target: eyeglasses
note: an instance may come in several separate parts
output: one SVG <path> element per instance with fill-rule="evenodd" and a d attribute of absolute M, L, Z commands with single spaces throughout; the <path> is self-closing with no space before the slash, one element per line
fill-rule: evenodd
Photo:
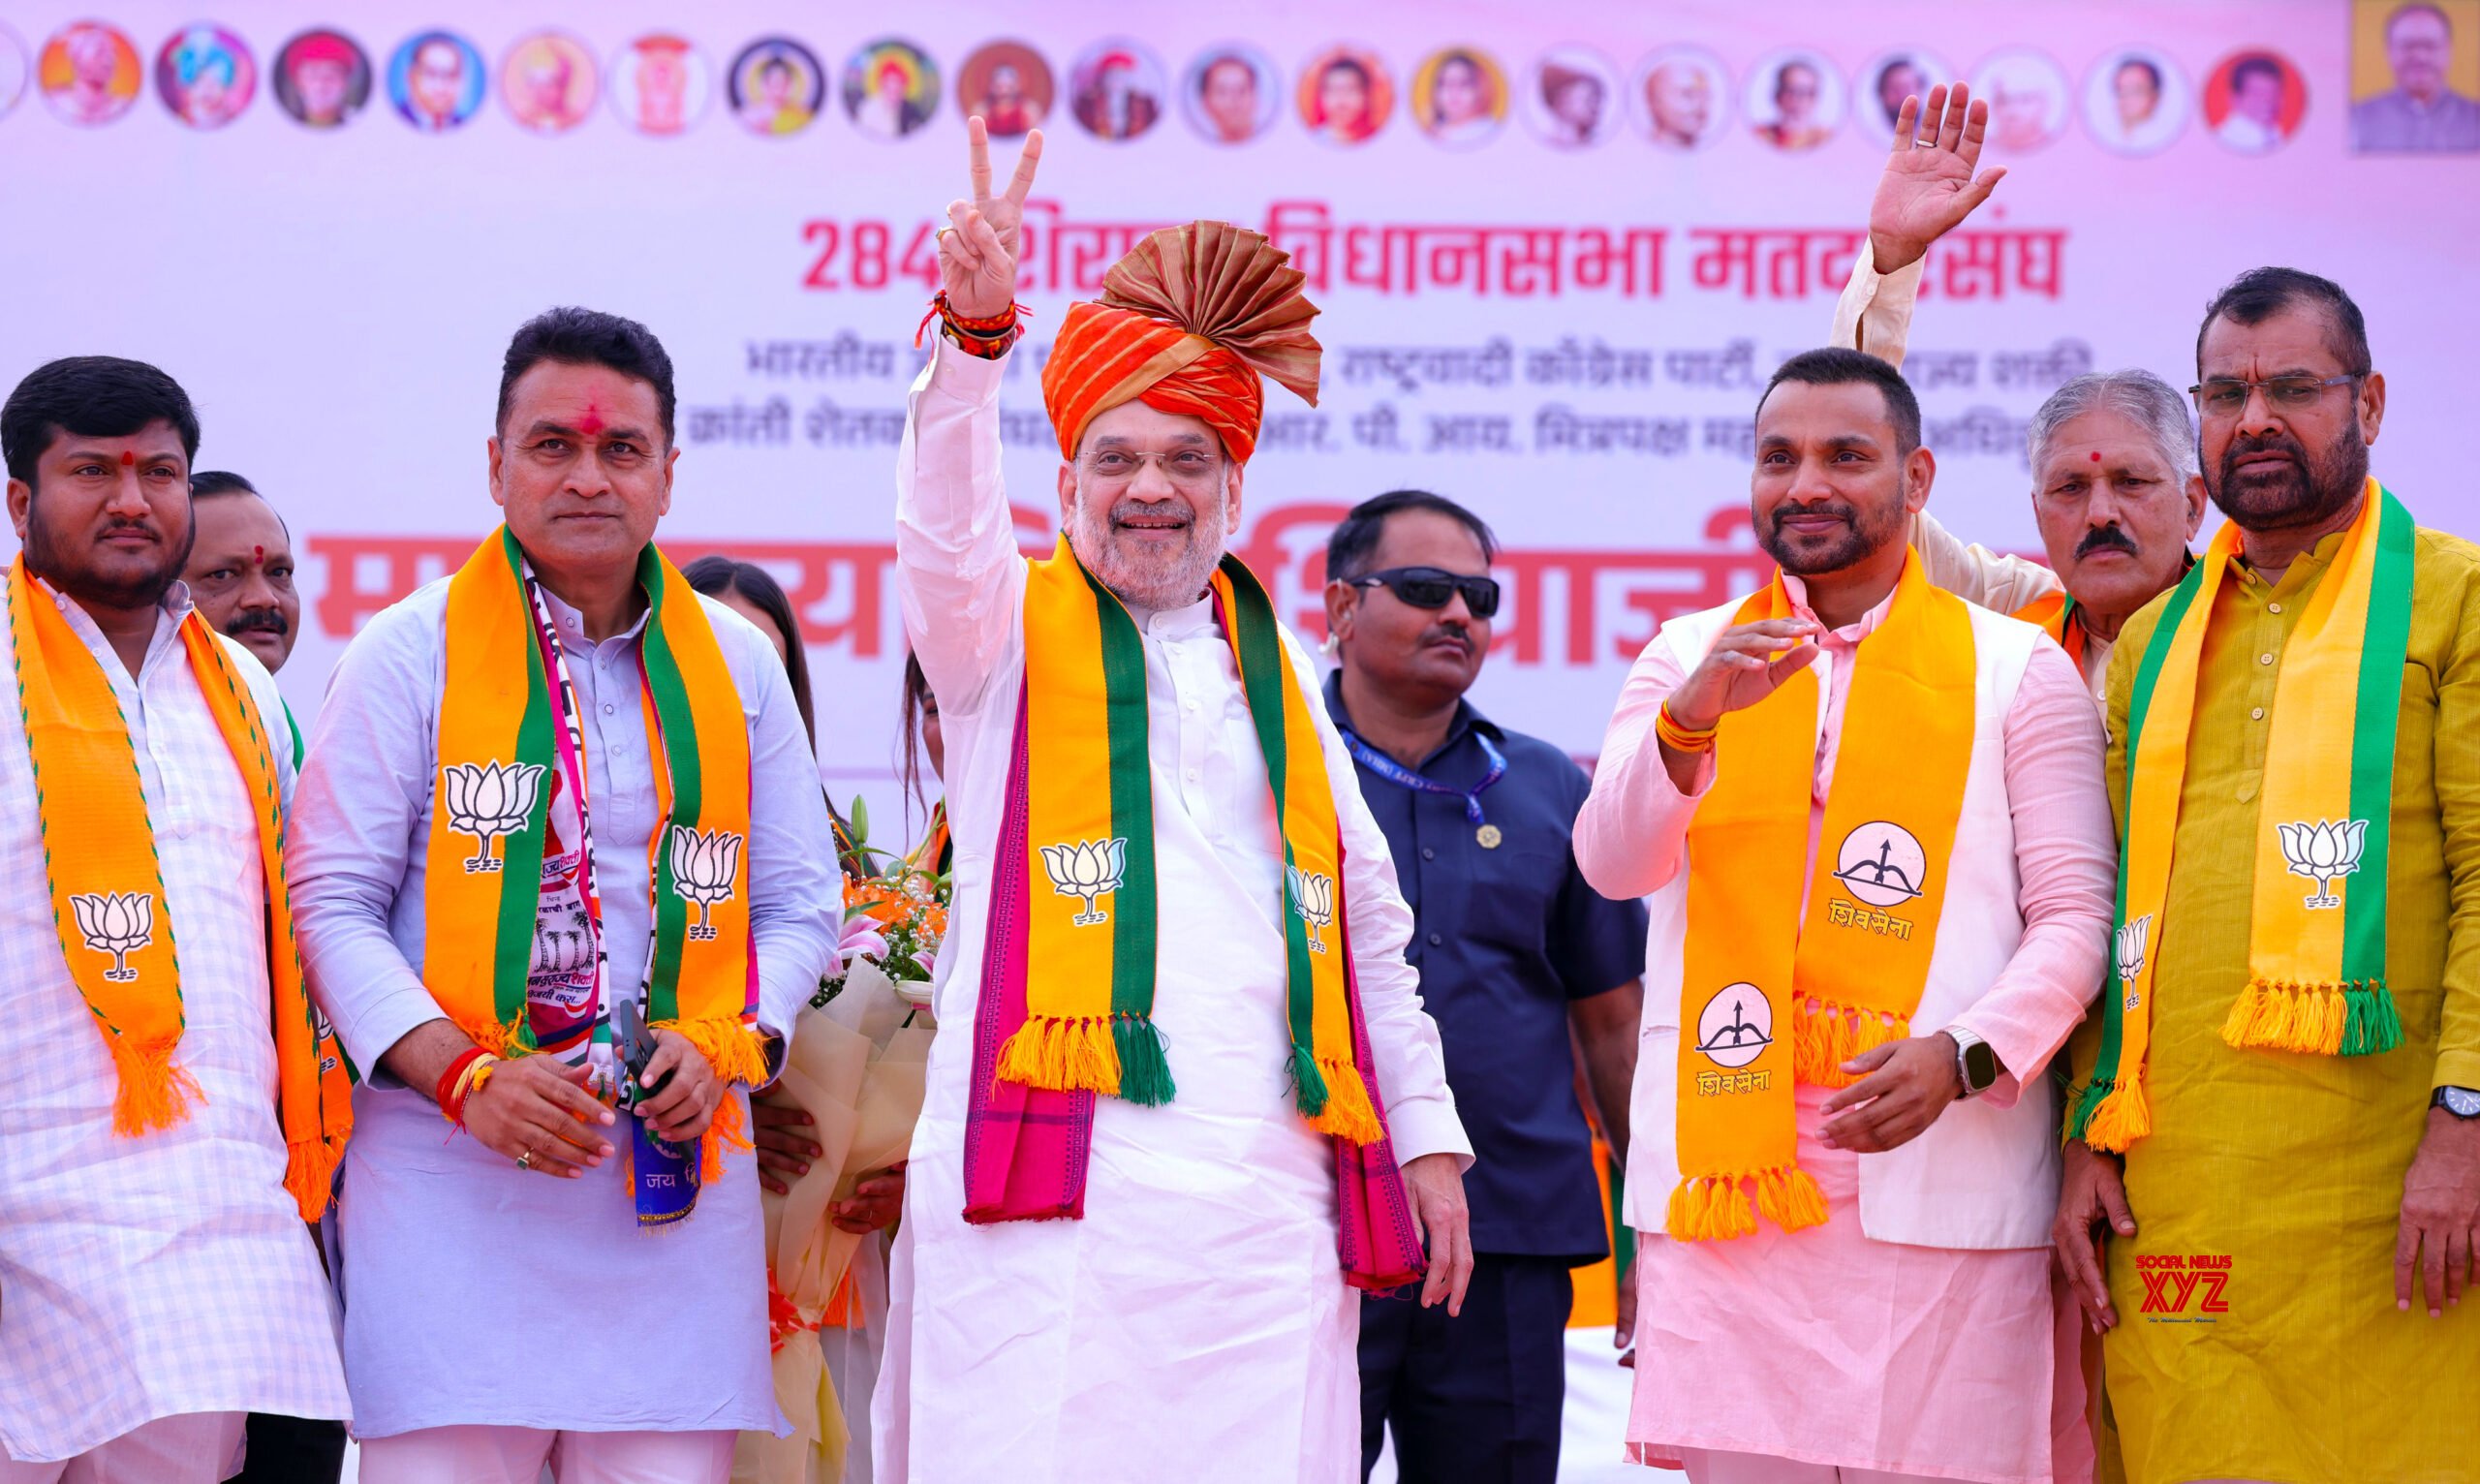
<path fill-rule="evenodd" d="M 2355 373 L 2323 379 L 2294 376 L 2262 380 L 2214 379 L 2188 388 L 2191 396 L 2202 415 L 2219 417 L 2236 417 L 2243 411 L 2253 388 L 2263 388 L 2269 408 L 2283 411 L 2298 411 L 2312 406 L 2329 387 L 2358 383 L 2366 373 Z"/>
<path fill-rule="evenodd" d="M 1501 587 L 1492 577 L 1461 575 L 1431 567 L 1405 567 L 1370 572 L 1350 580 L 1348 585 L 1358 588 L 1383 584 L 1400 602 L 1423 609 L 1442 609 L 1460 592 L 1471 614 L 1477 619 L 1491 619 L 1499 607 Z"/>
<path fill-rule="evenodd" d="M 1211 484 L 1221 477 L 1224 462 L 1213 453 L 1194 448 L 1151 453 L 1120 448 L 1107 448 L 1091 455 L 1085 462 L 1090 473 L 1101 480 L 1114 483 L 1132 482 L 1146 464 L 1153 463 L 1171 482 L 1185 487 Z"/>

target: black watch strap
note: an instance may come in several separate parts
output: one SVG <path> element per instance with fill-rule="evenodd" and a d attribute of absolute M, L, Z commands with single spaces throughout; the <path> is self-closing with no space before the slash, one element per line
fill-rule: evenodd
<path fill-rule="evenodd" d="M 2458 1120 L 2480 1120 L 2480 1090 L 2451 1085 L 2437 1088 L 2433 1095 L 2432 1106 L 2442 1108 Z"/>

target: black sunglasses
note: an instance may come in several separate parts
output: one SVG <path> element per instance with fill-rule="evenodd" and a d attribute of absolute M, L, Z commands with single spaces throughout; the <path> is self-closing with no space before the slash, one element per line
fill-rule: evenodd
<path fill-rule="evenodd" d="M 1422 609 L 1442 609 L 1460 591 L 1472 615 L 1479 619 L 1490 619 L 1500 606 L 1501 586 L 1491 577 L 1461 575 L 1431 567 L 1406 567 L 1369 572 L 1349 581 L 1350 587 L 1384 586 L 1401 602 Z"/>

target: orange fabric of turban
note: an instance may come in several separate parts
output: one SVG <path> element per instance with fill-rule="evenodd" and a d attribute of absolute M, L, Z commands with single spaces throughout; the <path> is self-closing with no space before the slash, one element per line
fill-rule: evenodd
<path fill-rule="evenodd" d="M 1200 221 L 1153 232 L 1107 273 L 1100 299 L 1071 304 L 1041 375 L 1044 403 L 1059 436 L 1063 458 L 1073 459 L 1086 428 L 1101 412 L 1136 399 L 1166 413 L 1198 417 L 1215 429 L 1233 459 L 1245 463 L 1254 452 L 1264 412 L 1263 377 L 1275 379 L 1316 406 L 1320 347 L 1307 327 L 1318 312 L 1301 292 L 1305 276 L 1261 234 L 1220 222 Z"/>

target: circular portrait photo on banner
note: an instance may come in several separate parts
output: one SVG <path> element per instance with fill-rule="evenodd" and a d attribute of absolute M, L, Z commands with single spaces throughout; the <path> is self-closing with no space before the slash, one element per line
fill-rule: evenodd
<path fill-rule="evenodd" d="M 1204 50 L 1192 64 L 1182 84 L 1183 110 L 1193 128 L 1204 139 L 1220 144 L 1245 143 L 1266 131 L 1278 113 L 1283 90 L 1280 76 L 1272 60 L 1253 47 L 1239 44 L 1221 44 Z"/>
<path fill-rule="evenodd" d="M 995 139 L 1018 139 L 1045 122 L 1055 98 L 1055 82 L 1047 62 L 1031 46 L 1012 40 L 986 44 L 968 56 L 957 76 L 957 101 L 964 115 L 983 117 L 988 136 Z"/>
<path fill-rule="evenodd" d="M 818 58 L 802 44 L 788 37 L 769 36 L 751 43 L 733 58 L 727 79 L 728 107 L 744 129 L 760 137 L 781 138 L 800 133 L 816 119 L 824 100 L 825 77 Z"/>
<path fill-rule="evenodd" d="M 1853 82 L 1853 114 L 1864 134 L 1877 141 L 1890 141 L 1904 101 L 1907 96 L 1920 98 L 1924 110 L 1931 87 L 1954 82 L 1956 74 L 1943 60 L 1923 48 L 1907 47 L 1885 51 L 1863 66 Z"/>
<path fill-rule="evenodd" d="M 1813 149 L 1831 139 L 1844 120 L 1846 102 L 1842 75 L 1820 54 L 1800 48 L 1776 52 L 1758 64 L 1750 76 L 1744 103 L 1751 130 L 1760 141 L 1780 151 L 1798 152 Z"/>
<path fill-rule="evenodd" d="M 290 39 L 276 54 L 268 83 L 279 107 L 298 124 L 323 131 L 339 127 L 367 106 L 374 86 L 370 61 L 356 41 L 341 32 L 324 28 L 302 32 Z"/>
<path fill-rule="evenodd" d="M 2048 55 L 2026 47 L 1997 52 L 1977 65 L 1970 78 L 1972 95 L 1990 105 L 1986 146 L 2007 156 L 2030 153 L 2046 147 L 2064 133 L 2072 116 L 2071 86 L 2063 71 Z"/>
<path fill-rule="evenodd" d="M 870 43 L 854 52 L 846 62 L 841 82 L 842 103 L 856 130 L 878 139 L 895 139 L 908 136 L 927 123 L 937 110 L 943 81 L 936 66 L 921 48 L 902 39 L 886 38 Z"/>
<path fill-rule="evenodd" d="M 2163 53 L 2149 47 L 2124 47 L 2104 55 L 2089 74 L 2084 90 L 2085 119 L 2089 131 L 2103 147 L 2127 156 L 2148 156 L 2169 146 L 2183 132 L 2193 104 L 2189 81 L 2173 60 Z"/>
<path fill-rule="evenodd" d="M 1407 102 L 1411 121 L 1430 139 L 1451 148 L 1471 148 L 1499 135 L 1510 105 L 1509 89 L 1503 70 L 1489 54 L 1472 46 L 1452 46 L 1432 53 L 1412 72 Z"/>
<path fill-rule="evenodd" d="M 4 24 L 0 24 L 0 117 L 12 110 L 24 94 L 32 68 L 22 41 Z"/>
<path fill-rule="evenodd" d="M 487 67 L 478 48 L 462 35 L 441 29 L 417 33 L 399 46 L 391 57 L 388 74 L 388 95 L 402 118 L 422 133 L 444 133 L 463 126 L 480 110 L 487 92 Z"/>
<path fill-rule="evenodd" d="M 1580 46 L 1564 46 L 1545 53 L 1535 64 L 1522 95 L 1522 110 L 1532 131 L 1545 142 L 1562 149 L 1579 149 L 1601 143 L 1616 133 L 1623 109 L 1618 74 L 1612 64 L 1597 52 Z"/>
<path fill-rule="evenodd" d="M 2285 145 L 2299 128 L 2307 108 L 2307 90 L 2302 73 L 2288 58 L 2268 49 L 2248 48 L 2225 56 L 2206 79 L 2201 102 L 2206 128 L 2224 145 L 2246 155 L 2269 153 Z"/>
<path fill-rule="evenodd" d="M 610 65 L 608 85 L 612 108 L 625 123 L 651 137 L 679 136 L 702 117 L 711 98 L 712 80 L 708 59 L 687 38 L 671 33 L 651 33 L 638 37 L 615 52 Z"/>
<path fill-rule="evenodd" d="M 500 88 L 502 104 L 520 126 L 537 134 L 556 134 L 574 128 L 589 115 L 597 100 L 599 80 L 597 61 L 582 42 L 564 32 L 544 29 L 521 39 L 511 47 L 502 63 Z"/>
<path fill-rule="evenodd" d="M 1296 92 L 1297 110 L 1310 132 L 1323 142 L 1342 147 L 1358 146 L 1374 137 L 1385 124 L 1394 103 L 1392 78 L 1376 52 L 1357 46 L 1339 44 L 1317 54 L 1302 69 Z"/>
<path fill-rule="evenodd" d="M 130 108 L 143 86 L 142 66 L 135 46 L 124 33 L 105 23 L 78 20 L 54 33 L 41 52 L 38 65 L 39 85 L 51 111 L 64 120 L 78 125 L 99 125 L 115 121 Z"/>
<path fill-rule="evenodd" d="M 178 120 L 195 129 L 217 129 L 233 120 L 246 107 L 257 90 L 256 61 L 246 44 L 236 33 L 213 24 L 198 24 L 176 31 L 160 48 L 155 65 L 157 90 L 168 108 Z"/>
<path fill-rule="evenodd" d="M 1167 100 L 1167 77 L 1159 60 L 1132 41 L 1118 37 L 1095 44 L 1076 58 L 1070 69 L 1070 112 L 1081 128 L 1098 139 L 1116 141 L 1133 139 L 1151 131 L 1162 118 Z"/>
<path fill-rule="evenodd" d="M 1658 49 L 1642 60 L 1629 92 L 1629 108 L 1636 127 L 1655 145 L 1678 151 L 1699 150 L 1721 137 L 1730 114 L 1730 76 L 1720 57 L 1698 46 L 1680 46 Z"/>

